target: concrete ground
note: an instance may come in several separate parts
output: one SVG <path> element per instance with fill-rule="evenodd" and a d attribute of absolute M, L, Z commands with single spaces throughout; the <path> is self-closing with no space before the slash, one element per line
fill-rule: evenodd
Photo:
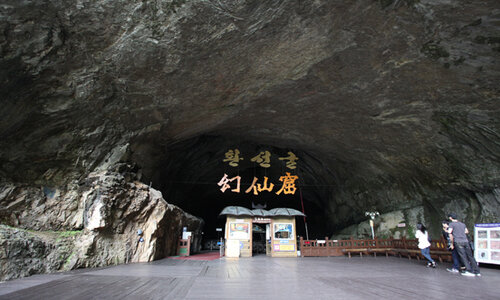
<path fill-rule="evenodd" d="M 286 258 L 270 258 L 263 255 L 250 258 L 231 259 L 225 258 L 210 261 L 165 259 L 149 263 L 140 263 L 95 269 L 84 269 L 48 275 L 37 275 L 21 279 L 0 283 L 0 299 L 420 299 L 500 299 L 500 269 L 482 268 L 482 277 L 467 277 L 447 272 L 448 264 L 438 265 L 437 269 L 425 268 L 425 262 L 393 257 L 375 257 Z"/>

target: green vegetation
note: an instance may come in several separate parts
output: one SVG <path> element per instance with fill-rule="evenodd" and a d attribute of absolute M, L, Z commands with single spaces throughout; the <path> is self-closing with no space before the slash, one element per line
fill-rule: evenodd
<path fill-rule="evenodd" d="M 82 230 L 66 231 L 43 231 L 28 229 L 21 228 L 19 227 L 15 227 L 3 224 L 0 224 L 0 226 L 3 226 L 10 229 L 20 231 L 33 235 L 56 236 L 57 240 L 58 240 L 62 238 L 74 237 L 82 232 Z"/>
<path fill-rule="evenodd" d="M 72 237 L 76 235 L 77 235 L 82 232 L 81 230 L 78 230 L 74 231 L 68 231 L 56 232 L 58 233 L 60 237 Z"/>
<path fill-rule="evenodd" d="M 416 232 L 415 228 L 410 225 L 408 225 L 407 230 L 407 238 L 409 239 L 413 239 L 415 238 L 415 234 Z"/>
<path fill-rule="evenodd" d="M 71 260 L 75 254 L 73 251 L 66 259 L 63 265 L 63 269 L 66 270 L 71 269 L 67 266 L 69 265 Z"/>

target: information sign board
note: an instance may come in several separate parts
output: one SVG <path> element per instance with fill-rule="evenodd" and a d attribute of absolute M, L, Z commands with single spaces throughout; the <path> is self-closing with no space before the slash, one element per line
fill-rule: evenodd
<path fill-rule="evenodd" d="M 483 263 L 500 264 L 500 223 L 489 223 L 487 224 L 475 224 L 474 244 L 475 248 L 474 254 L 477 262 Z"/>

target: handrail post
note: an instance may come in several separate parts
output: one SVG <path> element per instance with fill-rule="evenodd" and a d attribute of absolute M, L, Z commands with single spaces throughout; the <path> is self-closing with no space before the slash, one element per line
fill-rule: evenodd
<path fill-rule="evenodd" d="M 304 257 L 304 241 L 302 235 L 300 238 L 299 246 L 300 244 L 300 249 L 301 257 Z"/>

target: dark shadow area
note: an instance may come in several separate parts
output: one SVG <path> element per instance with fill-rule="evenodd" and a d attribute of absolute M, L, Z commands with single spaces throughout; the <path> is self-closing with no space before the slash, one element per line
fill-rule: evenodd
<path fill-rule="evenodd" d="M 324 208 L 331 194 L 332 187 L 325 184 L 325 178 L 320 174 L 326 172 L 310 164 L 313 155 L 299 149 L 281 148 L 247 141 L 233 140 L 229 137 L 217 136 L 201 136 L 171 145 L 160 151 L 145 150 L 145 145 L 138 143 L 132 147 L 136 150 L 134 159 L 143 171 L 143 181 L 160 190 L 167 201 L 198 217 L 205 220 L 204 239 L 215 239 L 219 237 L 216 228 L 224 228 L 225 219 L 218 216 L 225 206 L 261 207 L 268 210 L 273 208 L 286 207 L 302 211 L 302 202 L 306 213 L 310 238 L 323 238 L 333 233 L 328 225 L 328 217 Z M 299 177 L 294 181 L 295 191 L 287 194 L 283 190 L 278 196 L 277 192 L 282 188 L 283 182 L 279 179 L 287 174 Z M 236 149 L 240 150 L 240 160 L 236 166 L 230 166 L 228 162 L 224 162 L 226 152 Z M 262 167 L 256 162 L 251 162 L 252 158 L 265 151 L 270 152 L 269 167 Z M 227 183 L 231 186 L 223 192 L 218 184 L 225 175 L 229 180 L 237 176 L 241 177 L 239 192 L 234 191 L 237 187 L 237 179 Z M 278 159 L 290 156 L 289 151 L 299 157 L 295 169 L 287 168 L 287 161 Z M 247 192 L 256 177 L 261 187 L 266 187 L 264 181 L 267 176 L 267 187 L 272 191 L 262 190 L 255 193 L 253 188 Z M 297 235 L 306 236 L 304 218 L 297 218 Z"/>

